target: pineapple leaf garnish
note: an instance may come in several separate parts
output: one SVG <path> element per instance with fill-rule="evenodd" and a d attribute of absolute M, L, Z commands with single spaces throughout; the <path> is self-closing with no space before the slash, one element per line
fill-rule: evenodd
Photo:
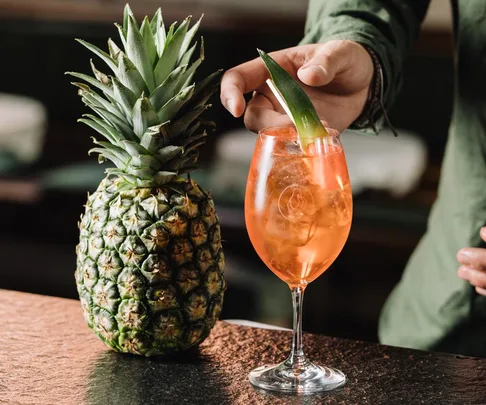
<path fill-rule="evenodd" d="M 304 149 L 310 144 L 313 143 L 312 139 L 318 137 L 329 136 L 329 134 L 323 125 L 310 99 L 294 78 L 288 73 L 272 58 L 262 50 L 258 51 L 270 74 L 271 78 L 287 107 L 298 132 L 301 144 Z"/>

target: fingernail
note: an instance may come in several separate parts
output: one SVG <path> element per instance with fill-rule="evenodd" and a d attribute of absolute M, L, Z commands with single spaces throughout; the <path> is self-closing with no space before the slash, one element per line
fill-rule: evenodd
<path fill-rule="evenodd" d="M 236 100 L 233 98 L 227 98 L 225 101 L 225 106 L 228 111 L 233 115 L 235 115 Z"/>
<path fill-rule="evenodd" d="M 467 264 L 469 264 L 473 253 L 468 250 L 461 250 L 459 253 L 458 257 L 460 262 Z"/>

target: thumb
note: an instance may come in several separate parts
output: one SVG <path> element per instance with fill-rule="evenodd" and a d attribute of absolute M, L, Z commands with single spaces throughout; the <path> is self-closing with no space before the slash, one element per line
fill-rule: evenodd
<path fill-rule="evenodd" d="M 353 52 L 347 45 L 346 41 L 331 41 L 313 49 L 312 53 L 307 55 L 308 61 L 304 63 L 297 73 L 298 77 L 304 84 L 315 87 L 327 85 L 334 79 L 336 75 L 345 70 L 352 64 Z"/>

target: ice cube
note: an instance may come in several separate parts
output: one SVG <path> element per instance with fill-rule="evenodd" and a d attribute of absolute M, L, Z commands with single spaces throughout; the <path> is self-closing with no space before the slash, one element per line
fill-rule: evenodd
<path fill-rule="evenodd" d="M 264 226 L 267 233 L 278 244 L 296 246 L 303 246 L 311 240 L 315 232 L 317 221 L 317 209 L 312 196 L 307 189 L 300 190 L 294 186 L 288 186 L 280 195 L 278 199 L 273 200 L 268 209 Z"/>
<path fill-rule="evenodd" d="M 321 206 L 319 216 L 321 225 L 327 227 L 345 226 L 349 224 L 352 218 L 352 198 L 350 193 L 345 190 L 327 190 L 323 195 L 323 203 Z"/>
<path fill-rule="evenodd" d="M 271 192 L 281 191 L 285 188 L 291 185 L 296 185 L 305 186 L 309 184 L 309 178 L 311 173 L 309 168 L 305 161 L 301 158 L 283 157 L 275 157 L 273 166 L 269 173 L 267 182 L 268 188 Z"/>

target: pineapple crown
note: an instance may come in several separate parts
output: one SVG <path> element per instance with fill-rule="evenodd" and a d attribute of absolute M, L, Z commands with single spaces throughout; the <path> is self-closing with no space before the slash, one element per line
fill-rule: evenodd
<path fill-rule="evenodd" d="M 151 187 L 182 180 L 181 175 L 195 169 L 200 147 L 205 141 L 207 129 L 215 124 L 201 119 L 201 114 L 211 106 L 206 102 L 219 86 L 221 71 L 217 71 L 197 83 L 193 82 L 194 73 L 204 59 L 204 49 L 202 37 L 199 57 L 191 63 L 192 56 L 198 43 L 191 44 L 202 19 L 200 19 L 190 28 L 191 15 L 178 25 L 174 22 L 166 32 L 160 7 L 151 20 L 145 16 L 140 27 L 127 3 L 124 10 L 123 25 L 116 24 L 120 37 L 122 49 L 110 38 L 108 42 L 108 53 L 85 41 L 77 40 L 105 62 L 113 74 L 104 74 L 96 68 L 92 60 L 90 64 L 95 77 L 75 72 L 66 72 L 86 83 L 74 82 L 83 101 L 96 115 L 86 114 L 79 121 L 91 127 L 104 137 L 107 141 L 92 140 L 98 146 L 88 151 L 98 153 L 100 163 L 108 159 L 117 167 L 107 169 L 108 174 L 119 176 L 123 180 L 119 183 L 126 188 L 141 187 Z"/>

